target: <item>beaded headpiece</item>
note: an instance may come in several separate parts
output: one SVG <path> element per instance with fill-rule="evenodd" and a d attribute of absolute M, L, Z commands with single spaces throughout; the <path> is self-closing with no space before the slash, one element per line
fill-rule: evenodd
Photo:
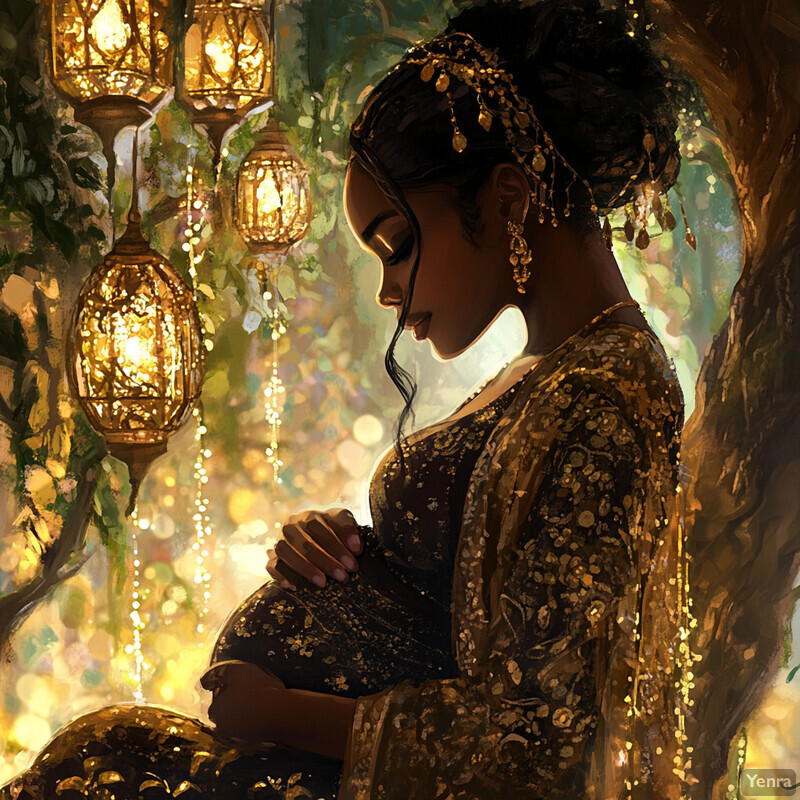
<path fill-rule="evenodd" d="M 643 250 L 651 241 L 645 225 L 652 212 L 663 230 L 672 230 L 677 225 L 665 192 L 663 205 L 653 177 L 653 156 L 656 145 L 655 135 L 647 129 L 643 139 L 640 166 L 600 212 L 591 185 L 575 171 L 561 154 L 540 122 L 530 102 L 519 93 L 512 75 L 502 67 L 497 54 L 479 43 L 468 33 L 454 32 L 438 36 L 409 50 L 402 61 L 393 68 L 392 72 L 407 64 L 419 65 L 421 81 L 434 83 L 436 90 L 447 97 L 453 131 L 452 148 L 461 154 L 468 148 L 468 139 L 457 124 L 451 84 L 456 80 L 471 89 L 477 97 L 478 123 L 487 133 L 494 124 L 503 126 L 507 147 L 530 178 L 533 187 L 531 195 L 539 210 L 539 222 L 543 223 L 547 212 L 554 227 L 558 224 L 554 198 L 557 164 L 569 176 L 564 191 L 566 201 L 562 213 L 565 218 L 576 205 L 570 201 L 570 191 L 577 181 L 588 191 L 592 214 L 602 213 L 604 217 L 603 234 L 607 248 L 612 248 L 611 229 L 608 214 L 616 200 L 648 169 L 650 178 L 649 186 L 645 184 L 640 198 L 626 206 L 626 222 L 623 229 L 627 239 Z M 695 250 L 696 244 L 681 203 L 681 210 L 686 227 L 685 241 Z"/>

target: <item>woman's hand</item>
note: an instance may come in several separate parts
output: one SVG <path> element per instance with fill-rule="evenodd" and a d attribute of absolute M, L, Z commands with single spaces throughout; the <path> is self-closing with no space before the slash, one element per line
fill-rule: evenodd
<path fill-rule="evenodd" d="M 230 660 L 213 665 L 200 679 L 202 687 L 213 692 L 213 698 L 208 710 L 209 717 L 220 734 L 228 737 L 258 742 L 272 742 L 280 739 L 281 729 L 280 710 L 286 703 L 279 703 L 276 693 L 286 693 L 286 688 L 282 681 L 274 675 L 254 664 L 242 661 Z"/>
<path fill-rule="evenodd" d="M 358 568 L 354 555 L 360 555 L 363 547 L 356 521 L 351 512 L 344 508 L 335 508 L 325 511 L 310 510 L 290 516 L 282 529 L 282 534 L 274 548 L 267 551 L 270 557 L 266 567 L 268 573 L 285 589 L 296 589 L 295 584 L 282 573 L 280 568 L 283 564 L 310 582 L 320 587 L 325 585 L 329 576 L 343 582 L 347 580 L 347 571 L 355 572 Z"/>

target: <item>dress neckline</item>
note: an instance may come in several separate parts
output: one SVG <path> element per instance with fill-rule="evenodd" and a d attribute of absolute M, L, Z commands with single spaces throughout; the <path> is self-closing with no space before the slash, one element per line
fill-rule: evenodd
<path fill-rule="evenodd" d="M 463 417 L 467 417 L 488 406 L 514 389 L 537 367 L 539 363 L 566 346 L 575 339 L 585 335 L 600 322 L 604 321 L 607 316 L 622 307 L 633 307 L 640 308 L 639 303 L 633 300 L 626 300 L 615 303 L 604 309 L 587 323 L 568 337 L 549 352 L 541 355 L 523 372 L 521 376 L 495 398 L 487 403 L 476 408 L 474 412 L 470 412 L 461 416 L 456 416 L 464 408 L 496 381 L 499 376 L 513 363 L 533 354 L 524 354 L 504 363 L 495 375 L 488 379 L 455 409 L 443 422 L 455 422 Z M 606 326 L 621 325 L 649 335 L 658 341 L 651 330 L 633 325 L 624 322 L 611 320 L 605 323 Z"/>

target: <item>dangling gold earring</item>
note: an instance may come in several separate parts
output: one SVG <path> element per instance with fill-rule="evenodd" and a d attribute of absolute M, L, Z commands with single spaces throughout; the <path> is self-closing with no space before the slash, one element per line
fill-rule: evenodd
<path fill-rule="evenodd" d="M 511 237 L 509 261 L 514 268 L 514 272 L 513 276 L 516 283 L 518 292 L 522 294 L 526 293 L 524 285 L 530 277 L 530 272 L 528 266 L 533 258 L 527 242 L 522 235 L 523 229 L 523 225 L 509 220 L 507 225 L 508 231 Z"/>

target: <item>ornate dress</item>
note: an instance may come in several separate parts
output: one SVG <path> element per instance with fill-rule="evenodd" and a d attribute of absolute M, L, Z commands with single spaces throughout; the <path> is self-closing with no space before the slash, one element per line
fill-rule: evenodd
<path fill-rule="evenodd" d="M 366 546 L 356 574 L 319 590 L 295 576 L 295 593 L 268 582 L 232 613 L 219 638 L 213 660 L 242 659 L 266 666 L 289 687 L 359 698 L 345 763 L 274 745 L 246 747 L 218 736 L 200 721 L 157 707 L 117 705 L 80 717 L 56 735 L 29 770 L 0 791 L 0 798 L 104 797 L 324 798 L 328 800 L 467 800 L 561 798 L 680 797 L 684 763 L 679 715 L 682 701 L 674 669 L 681 647 L 676 495 L 683 402 L 673 368 L 656 338 L 626 323 L 589 324 L 541 360 L 513 386 L 481 408 L 414 433 L 404 441 L 405 471 L 391 449 L 374 473 L 369 491 L 373 525 L 361 527 Z"/>

